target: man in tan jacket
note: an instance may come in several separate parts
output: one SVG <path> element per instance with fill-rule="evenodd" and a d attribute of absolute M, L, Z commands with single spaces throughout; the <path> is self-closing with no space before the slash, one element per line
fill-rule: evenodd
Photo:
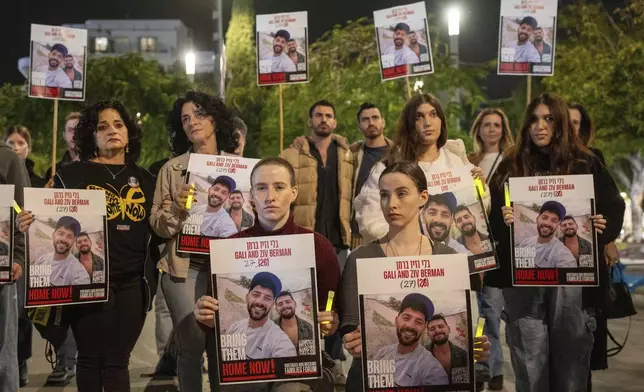
<path fill-rule="evenodd" d="M 282 152 L 281 157 L 287 160 L 295 169 L 296 181 L 300 191 L 294 205 L 294 218 L 296 224 L 319 233 L 326 237 L 334 246 L 342 269 L 346 260 L 347 251 L 351 243 L 351 230 L 350 226 L 353 176 L 353 159 L 347 140 L 333 133 L 337 125 L 334 106 L 330 102 L 322 100 L 315 103 L 309 110 L 309 126 L 311 130 L 311 136 L 305 139 L 300 147 L 292 146 Z"/>
<path fill-rule="evenodd" d="M 353 156 L 354 178 L 353 183 L 352 200 L 359 194 L 362 187 L 366 181 L 374 165 L 385 157 L 393 145 L 392 141 L 384 136 L 385 120 L 379 108 L 375 105 L 369 102 L 365 102 L 359 108 L 357 112 L 357 117 L 358 127 L 365 138 L 349 146 Z M 351 225 L 352 237 L 351 249 L 355 249 L 362 245 L 362 240 L 357 222 L 355 218 L 355 211 L 352 211 Z"/>

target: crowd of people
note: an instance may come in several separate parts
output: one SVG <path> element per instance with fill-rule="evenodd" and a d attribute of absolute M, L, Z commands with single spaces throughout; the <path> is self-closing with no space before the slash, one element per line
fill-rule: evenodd
<path fill-rule="evenodd" d="M 143 220 L 120 214 L 109 220 L 109 302 L 54 308 L 56 325 L 35 325 L 57 352 L 58 361 L 48 381 L 66 383 L 75 376 L 79 391 L 130 391 L 129 358 L 143 328 L 147 312 L 155 308 L 159 359 L 155 374 L 176 374 L 181 391 L 201 391 L 205 352 L 211 391 L 281 391 L 290 390 L 334 391 L 334 384 L 344 377 L 347 391 L 362 390 L 362 332 L 360 327 L 356 259 L 455 253 L 451 238 L 423 236 L 418 214 L 430 200 L 427 178 L 452 168 L 466 168 L 488 191 L 490 233 L 495 240 L 500 269 L 470 276 L 471 288 L 478 293 L 480 312 L 486 320 L 484 336 L 474 339 L 477 389 L 502 390 L 504 382 L 500 324 L 505 321 L 517 392 L 574 392 L 591 390 L 591 370 L 607 368 L 605 302 L 612 243 L 621 232 L 625 204 L 599 153 L 587 145 L 594 139 L 590 119 L 581 105 L 568 103 L 548 92 L 530 101 L 515 139 L 506 115 L 499 109 L 481 110 L 470 131 L 475 149 L 469 155 L 462 140 L 449 139 L 446 116 L 440 101 L 430 94 L 416 93 L 404 106 L 390 140 L 384 136 L 386 121 L 379 106 L 366 102 L 357 109 L 356 124 L 364 137 L 352 144 L 334 131 L 338 121 L 333 103 L 323 100 L 314 103 L 308 112 L 310 134 L 299 137 L 278 157 L 264 157 L 252 169 L 250 201 L 255 215 L 252 226 L 244 229 L 244 214 L 230 208 L 235 225 L 231 239 L 314 233 L 319 329 L 325 340 L 322 378 L 304 382 L 284 382 L 227 386 L 219 385 L 214 326 L 219 304 L 212 291 L 209 259 L 177 252 L 177 238 L 190 212 L 187 201 L 196 193 L 185 179 L 190 153 L 243 155 L 247 131 L 241 120 L 235 117 L 220 98 L 191 90 L 175 102 L 167 117 L 171 156 L 146 169 L 137 164 L 145 135 L 123 105 L 112 101 L 100 102 L 67 116 L 63 137 L 69 148 L 51 176 L 38 177 L 29 158 L 32 140 L 26 127 L 10 127 L 0 145 L 0 183 L 16 184 L 15 200 L 21 205 L 25 186 L 75 189 L 122 189 L 135 177 L 145 200 Z M 515 212 L 504 204 L 504 185 L 509 177 L 591 174 L 595 177 L 596 212 L 593 227 L 599 233 L 600 279 L 598 288 L 553 287 L 543 288 L 512 287 L 510 231 Z M 0 287 L 0 390 L 11 392 L 28 383 L 27 359 L 31 356 L 31 316 L 24 308 L 24 233 L 35 220 L 31 211 L 24 211 L 16 217 L 14 284 Z M 422 306 L 423 298 L 404 299 L 396 324 L 401 329 L 407 317 L 414 317 L 420 327 L 381 355 L 397 359 L 403 352 L 415 355 L 406 368 L 419 380 L 444 383 L 464 359 L 462 352 L 449 341 L 450 328 L 445 318 Z M 294 298 L 278 289 L 267 290 L 259 280 L 249 288 L 259 292 L 281 313 L 279 323 L 271 324 L 275 330 L 283 329 L 291 340 L 297 339 Z M 329 290 L 340 294 L 331 311 L 324 310 Z M 345 352 L 353 358 L 349 372 L 343 375 Z M 418 341 L 423 334 L 430 336 L 427 345 Z M 238 328 L 253 328 L 250 322 Z"/>

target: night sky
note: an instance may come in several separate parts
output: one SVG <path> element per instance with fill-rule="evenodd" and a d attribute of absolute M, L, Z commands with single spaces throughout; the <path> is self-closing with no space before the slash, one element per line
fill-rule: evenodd
<path fill-rule="evenodd" d="M 0 31 L 4 44 L 4 52 L 0 57 L 0 82 L 22 83 L 24 79 L 17 69 L 17 62 L 20 57 L 28 56 L 30 23 L 57 25 L 68 23 L 81 23 L 88 19 L 180 19 L 193 30 L 196 50 L 209 50 L 213 28 L 211 17 L 212 0 L 113 0 L 97 2 L 86 0 L 4 0 L 2 6 L 2 14 L 0 22 Z M 449 5 L 458 5 L 462 10 L 461 25 L 459 41 L 461 61 L 473 63 L 487 61 L 495 58 L 497 49 L 500 0 L 436 0 L 427 2 L 428 11 L 442 16 Z M 255 0 L 255 11 L 260 14 L 307 10 L 311 40 L 315 39 L 335 25 L 364 16 L 372 17 L 374 10 L 416 2 L 412 0 Z M 506 76 L 502 77 L 493 76 L 488 79 L 488 94 L 493 98 L 507 96 L 515 85 L 522 81 L 523 77 Z M 224 0 L 224 33 L 231 13 L 232 0 Z M 627 0 L 603 0 L 604 5 L 611 8 Z M 576 0 L 560 0 L 559 5 L 574 3 Z"/>

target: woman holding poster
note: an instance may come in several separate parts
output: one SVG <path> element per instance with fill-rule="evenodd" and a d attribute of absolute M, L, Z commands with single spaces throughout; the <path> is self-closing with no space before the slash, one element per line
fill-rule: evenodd
<path fill-rule="evenodd" d="M 486 275 L 486 283 L 492 286 L 502 288 L 506 304 L 508 341 L 515 375 L 517 391 L 575 391 L 586 390 L 595 325 L 595 312 L 602 309 L 608 283 L 608 270 L 605 263 L 599 263 L 599 287 L 530 287 L 512 288 L 510 241 L 501 241 L 497 249 L 502 264 L 501 268 Z M 509 226 L 515 219 L 512 207 L 505 206 L 504 185 L 509 177 L 524 177 L 552 175 L 593 174 L 594 182 L 596 215 L 590 218 L 598 235 L 598 254 L 603 254 L 604 246 L 618 237 L 622 226 L 625 204 L 613 179 L 608 171 L 575 134 L 566 103 L 557 95 L 545 93 L 531 102 L 526 111 L 516 146 L 501 163 L 491 182 L 492 210 L 490 221 L 495 238 L 510 238 Z"/>
<path fill-rule="evenodd" d="M 428 181 L 432 179 L 432 174 L 463 166 L 471 168 L 472 177 L 484 179 L 484 172 L 468 162 L 464 145 L 461 140 L 448 140 L 446 118 L 441 104 L 436 97 L 430 94 L 417 94 L 407 102 L 400 117 L 396 134 L 395 146 L 383 162 L 377 163 L 372 170 L 360 193 L 354 200 L 354 208 L 361 235 L 366 243 L 382 238 L 387 232 L 388 226 L 380 206 L 379 179 L 386 167 L 396 162 L 405 161 L 417 162 L 424 173 Z M 484 201 L 490 200 L 486 197 Z"/>
<path fill-rule="evenodd" d="M 149 260 L 152 235 L 147 219 L 151 209 L 151 197 L 154 185 L 152 175 L 146 170 L 136 165 L 141 149 L 141 131 L 134 120 L 127 113 L 122 104 L 116 101 L 103 101 L 84 109 L 75 131 L 75 140 L 80 160 L 57 171 L 54 181 L 54 188 L 105 190 L 107 209 L 107 233 L 109 240 L 109 258 L 107 262 L 109 289 L 108 302 L 73 306 L 66 309 L 65 317 L 71 324 L 78 348 L 77 373 L 77 384 L 80 392 L 101 390 L 130 391 L 130 383 L 128 367 L 130 354 L 142 330 L 146 313 L 150 308 L 156 285 L 156 272 L 153 263 Z M 20 230 L 25 232 L 34 221 L 34 215 L 24 210 L 19 216 Z"/>
<path fill-rule="evenodd" d="M 357 359 L 352 365 L 347 381 L 347 390 L 362 390 L 361 361 L 362 334 L 360 329 L 357 278 L 357 259 L 418 255 L 443 254 L 456 254 L 454 250 L 440 243 L 435 242 L 421 233 L 418 214 L 429 198 L 426 175 L 420 165 L 414 162 L 402 161 L 387 166 L 378 177 L 378 189 L 380 199 L 379 206 L 387 225 L 387 232 L 378 240 L 358 248 L 349 255 L 342 279 L 340 291 L 340 309 L 342 309 L 340 333 L 343 337 L 344 347 Z M 476 353 L 481 356 L 478 360 L 486 358 L 489 354 L 489 344 L 486 337 L 476 340 L 476 347 L 484 350 Z"/>
<path fill-rule="evenodd" d="M 197 323 L 193 315 L 194 298 L 210 292 L 209 259 L 205 256 L 188 255 L 177 251 L 177 239 L 190 215 L 187 203 L 189 197 L 194 203 L 195 190 L 185 183 L 191 153 L 217 155 L 233 152 L 237 146 L 233 117 L 221 99 L 196 91 L 190 91 L 176 101 L 168 117 L 168 125 L 173 152 L 176 156 L 163 166 L 158 175 L 150 219 L 151 226 L 157 235 L 168 240 L 157 267 L 161 270 L 160 286 L 165 296 L 175 329 L 179 347 L 178 358 L 178 377 L 181 390 L 190 391 L 201 390 L 202 382 L 202 359 L 204 351 L 208 352 L 211 364 L 216 360 L 214 334 L 207 334 Z M 218 379 L 210 373 L 211 384 Z M 208 369 L 216 369 L 215 365 Z"/>

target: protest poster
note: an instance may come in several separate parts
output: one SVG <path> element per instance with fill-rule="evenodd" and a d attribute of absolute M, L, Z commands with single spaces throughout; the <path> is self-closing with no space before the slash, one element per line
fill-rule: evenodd
<path fill-rule="evenodd" d="M 498 268 L 495 245 L 494 240 L 490 231 L 488 217 L 476 186 L 468 167 L 461 167 L 434 173 L 428 179 L 428 191 L 430 195 L 428 200 L 421 212 L 421 224 L 423 233 L 433 241 L 442 243 L 458 252 L 468 254 L 469 270 L 471 274 Z"/>
<path fill-rule="evenodd" d="M 26 307 L 68 305 L 95 302 L 104 302 L 108 300 L 109 269 L 108 239 L 105 192 L 97 190 L 77 190 L 25 188 L 24 201 L 24 209 L 32 212 L 36 218 L 27 231 L 26 248 L 27 258 L 25 275 L 26 283 Z"/>
<path fill-rule="evenodd" d="M 11 272 L 13 263 L 15 219 L 12 203 L 14 195 L 15 185 L 0 185 L 0 284 L 12 282 L 12 276 Z"/>
<path fill-rule="evenodd" d="M 313 234 L 292 235 L 213 240 L 210 244 L 213 291 L 219 302 L 219 310 L 216 314 L 216 329 L 218 350 L 220 354 L 218 366 L 221 384 L 230 384 L 319 378 L 322 374 L 320 339 L 317 317 L 318 305 L 316 281 L 314 238 Z M 295 320 L 299 332 L 289 335 L 284 325 Z"/>
<path fill-rule="evenodd" d="M 595 214 L 593 175 L 572 175 L 570 176 L 553 176 L 510 178 L 509 183 L 510 200 L 514 210 L 514 222 L 511 235 L 512 247 L 512 267 L 513 285 L 518 286 L 597 286 L 599 282 L 596 232 L 590 217 Z"/>
<path fill-rule="evenodd" d="M 470 287 L 467 258 L 462 254 L 357 259 L 358 290 L 360 307 L 360 321 L 362 332 L 362 368 L 365 391 L 474 391 L 474 379 L 473 332 Z M 448 363 L 443 364 L 435 353 L 448 347 L 452 353 Z"/>
<path fill-rule="evenodd" d="M 383 81 L 410 76 L 415 76 L 434 73 L 431 43 L 427 23 L 427 13 L 424 1 L 411 4 L 374 11 L 374 20 L 377 44 L 380 58 L 381 77 Z"/>
<path fill-rule="evenodd" d="M 212 238 L 226 238 L 238 232 L 253 226 L 254 222 L 253 210 L 250 204 L 250 175 L 255 165 L 259 160 L 230 155 L 191 154 L 187 170 L 186 184 L 194 185 L 195 195 L 189 212 L 190 216 L 184 223 L 177 242 L 177 251 L 185 253 L 209 255 L 209 243 Z"/>
<path fill-rule="evenodd" d="M 57 26 L 31 24 L 31 31 L 29 93 L 30 97 L 81 101 L 85 101 L 85 92 L 87 57 L 87 30 Z"/>
<path fill-rule="evenodd" d="M 555 44 L 556 38 L 557 0 L 501 0 L 499 37 L 498 74 L 517 75 L 553 76 L 554 72 Z"/>
<path fill-rule="evenodd" d="M 260 86 L 268 85 L 302 83 L 308 83 L 309 79 L 308 70 L 308 30 L 307 11 L 299 12 L 260 15 L 256 15 L 256 39 L 258 70 L 257 81 Z"/>

